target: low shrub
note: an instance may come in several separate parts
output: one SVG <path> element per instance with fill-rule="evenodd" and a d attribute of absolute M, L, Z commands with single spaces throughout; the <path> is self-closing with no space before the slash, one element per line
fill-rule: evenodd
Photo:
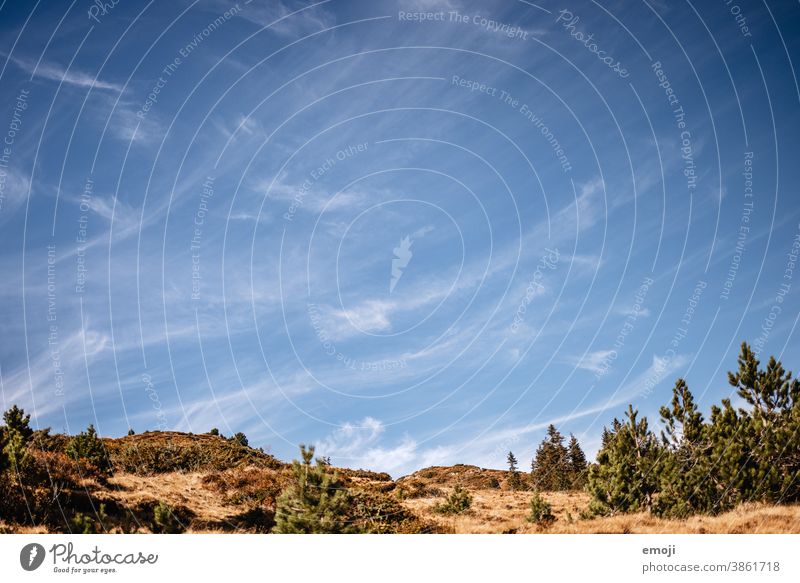
<path fill-rule="evenodd" d="M 0 516 L 7 520 L 26 525 L 46 524 L 63 528 L 67 521 L 63 513 L 64 508 L 79 512 L 93 512 L 91 495 L 106 478 L 96 467 L 83 460 L 75 460 L 62 453 L 39 451 L 27 449 L 24 462 L 14 470 L 10 469 L 0 474 Z"/>
<path fill-rule="evenodd" d="M 397 496 L 401 499 L 410 499 L 432 497 L 440 497 L 444 495 L 444 491 L 437 487 L 428 485 L 422 481 L 412 480 L 405 480 L 397 484 L 395 489 Z"/>
<path fill-rule="evenodd" d="M 241 468 L 234 468 L 211 474 L 204 477 L 203 481 L 206 486 L 222 495 L 225 504 L 237 505 L 264 506 L 274 508 L 277 499 L 283 489 L 289 482 L 288 474 L 269 469 L 253 467 L 245 467 Z"/>
<path fill-rule="evenodd" d="M 357 491 L 352 495 L 351 509 L 347 516 L 347 521 L 360 532 L 376 534 L 412 534 L 430 532 L 431 526 L 424 523 L 393 497 L 379 492 Z"/>
<path fill-rule="evenodd" d="M 106 472 L 110 473 L 112 466 L 102 440 L 98 437 L 94 426 L 90 424 L 85 432 L 82 432 L 71 439 L 66 448 L 66 454 L 70 457 L 76 460 L 85 460 L 93 465 L 100 470 Z"/>
<path fill-rule="evenodd" d="M 232 441 L 206 436 L 194 436 L 190 438 L 186 436 L 167 433 L 145 433 L 109 443 L 109 454 L 116 470 L 141 475 L 150 475 L 169 472 L 218 471 L 249 465 L 276 469 L 284 466 L 271 456 Z"/>
<path fill-rule="evenodd" d="M 94 516 L 88 513 L 78 512 L 69 520 L 70 532 L 73 534 L 96 534 L 104 532 L 105 524 L 108 520 L 105 504 L 101 503 L 97 509 L 97 513 Z"/>
<path fill-rule="evenodd" d="M 452 491 L 445 500 L 434 507 L 434 511 L 441 514 L 459 514 L 467 511 L 471 508 L 473 497 L 464 489 L 460 485 L 456 485 Z"/>
<path fill-rule="evenodd" d="M 552 509 L 550 504 L 544 500 L 542 496 L 537 492 L 535 492 L 530 501 L 530 512 L 527 519 L 529 521 L 541 525 L 548 525 L 555 521 L 555 517 L 552 513 Z"/>
<path fill-rule="evenodd" d="M 153 533 L 164 534 L 178 534 L 185 531 L 185 527 L 181 519 L 176 513 L 176 509 L 162 501 L 153 508 L 153 519 L 151 525 L 151 529 Z"/>
<path fill-rule="evenodd" d="M 230 438 L 230 442 L 231 441 L 245 447 L 249 446 L 249 440 L 243 432 L 238 432 Z"/>

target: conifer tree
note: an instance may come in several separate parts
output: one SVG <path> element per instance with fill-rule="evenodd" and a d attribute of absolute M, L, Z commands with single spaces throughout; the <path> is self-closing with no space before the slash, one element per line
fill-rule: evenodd
<path fill-rule="evenodd" d="M 30 415 L 25 415 L 25 411 L 14 404 L 10 409 L 4 412 L 3 417 L 4 426 L 0 427 L 0 472 L 10 468 L 17 474 L 22 470 L 29 460 L 26 446 L 34 431 L 29 427 Z"/>
<path fill-rule="evenodd" d="M 29 427 L 30 415 L 25 415 L 25 411 L 14 404 L 11 408 L 4 412 L 3 419 L 6 427 L 6 431 L 19 433 L 21 439 L 25 444 L 29 440 L 33 433 L 33 429 Z"/>
<path fill-rule="evenodd" d="M 7 444 L 7 440 L 6 433 L 4 428 L 0 427 L 0 479 L 2 479 L 2 475 L 5 470 L 9 467 L 10 463 L 7 455 L 5 449 Z"/>
<path fill-rule="evenodd" d="M 738 372 L 728 374 L 730 385 L 737 390 L 737 394 L 751 406 L 750 411 L 739 409 L 742 448 L 749 454 L 743 465 L 739 483 L 742 501 L 757 500 L 771 502 L 795 501 L 800 499 L 800 382 L 792 377 L 792 373 L 785 371 L 781 363 L 771 356 L 764 371 L 759 369 L 759 362 L 747 343 L 743 343 L 738 360 Z"/>
<path fill-rule="evenodd" d="M 0 457 L 4 458 L 0 463 L 0 470 L 8 468 L 15 474 L 19 476 L 26 468 L 30 459 L 23 434 L 15 429 L 11 430 L 6 429 L 2 450 Z"/>
<path fill-rule="evenodd" d="M 311 464 L 314 454 L 314 447 L 300 446 L 302 462 L 295 460 L 292 466 L 294 482 L 282 492 L 277 501 L 274 532 L 285 534 L 316 533 L 338 533 L 353 532 L 356 530 L 347 524 L 347 513 L 350 503 L 350 496 L 338 476 L 327 471 L 325 465 L 318 460 L 315 466 Z"/>
<path fill-rule="evenodd" d="M 444 501 L 434 506 L 433 510 L 438 513 L 445 514 L 458 514 L 463 513 L 469 510 L 472 504 L 473 496 L 458 483 Z"/>
<path fill-rule="evenodd" d="M 565 490 L 572 487 L 572 471 L 570 465 L 570 458 L 568 449 L 563 444 L 564 438 L 552 423 L 547 430 L 547 436 L 538 447 L 532 465 L 532 471 L 531 476 L 534 487 L 539 490 Z"/>
<path fill-rule="evenodd" d="M 585 455 L 576 437 L 570 433 L 570 439 L 567 446 L 568 454 L 570 488 L 578 490 L 585 488 L 588 469 L 588 463 Z"/>
<path fill-rule="evenodd" d="M 111 464 L 102 440 L 98 437 L 94 427 L 91 423 L 85 432 L 82 432 L 71 439 L 66 448 L 65 453 L 70 457 L 77 460 L 84 459 L 102 471 L 110 472 L 111 468 Z"/>
<path fill-rule="evenodd" d="M 683 517 L 695 513 L 719 513 L 746 502 L 790 503 L 800 501 L 800 382 L 771 356 L 764 370 L 748 344 L 742 343 L 737 372 L 728 373 L 729 383 L 747 406 L 734 409 L 730 399 L 723 399 L 720 406 L 712 405 L 710 421 L 704 420 L 685 381 L 679 378 L 673 389 L 671 403 L 659 410 L 663 427 L 660 446 L 648 428 L 646 419 L 637 419 L 637 413 L 629 406 L 627 422 L 614 420 L 610 429 L 603 429 L 601 450 L 589 472 L 588 489 L 593 497 L 590 508 L 592 512 L 605 514 L 649 509 L 661 516 Z"/>
<path fill-rule="evenodd" d="M 509 472 L 508 485 L 511 490 L 520 490 L 522 487 L 522 483 L 519 471 L 517 466 L 518 462 L 512 451 L 509 451 L 507 457 L 507 461 L 509 468 Z"/>
<path fill-rule="evenodd" d="M 709 512 L 714 507 L 716 496 L 708 476 L 712 469 L 710 465 L 708 433 L 701 414 L 696 407 L 692 393 L 683 379 L 678 379 L 673 389 L 673 395 L 670 407 L 664 406 L 659 410 L 664 427 L 661 433 L 664 448 L 659 457 L 657 473 L 660 479 L 658 500 L 654 507 L 654 512 L 660 516 L 683 517 L 699 512 Z"/>
<path fill-rule="evenodd" d="M 730 509 L 750 496 L 747 485 L 751 482 L 752 468 L 754 461 L 749 455 L 747 443 L 751 441 L 750 424 L 746 416 L 741 416 L 731 404 L 730 399 L 722 399 L 722 407 L 712 405 L 710 424 L 707 429 L 709 438 L 709 464 L 713 470 L 705 476 L 713 488 L 714 494 L 713 512 L 720 512 Z"/>
<path fill-rule="evenodd" d="M 230 440 L 243 446 L 248 446 L 249 442 L 246 436 L 243 432 L 237 432 Z"/>
<path fill-rule="evenodd" d="M 589 472 L 587 486 L 593 497 L 590 506 L 590 512 L 594 514 L 612 514 L 645 510 L 650 509 L 658 488 L 656 469 L 659 453 L 659 445 L 655 436 L 649 428 L 646 417 L 638 418 L 638 412 L 630 405 L 624 423 L 615 419 L 612 428 L 604 437 L 604 446 L 597 454 L 597 464 L 591 467 Z"/>
<path fill-rule="evenodd" d="M 552 508 L 550 504 L 544 500 L 538 491 L 534 491 L 533 495 L 529 503 L 530 505 L 530 512 L 527 518 L 528 522 L 533 522 L 542 525 L 547 525 L 555 521 L 555 517 L 552 513 Z"/>

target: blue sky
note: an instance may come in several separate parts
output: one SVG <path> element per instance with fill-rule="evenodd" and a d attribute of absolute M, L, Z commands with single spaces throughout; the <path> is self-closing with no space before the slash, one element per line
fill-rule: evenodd
<path fill-rule="evenodd" d="M 731 394 L 725 378 L 744 339 L 796 368 L 798 315 L 798 138 L 800 94 L 793 64 L 798 54 L 800 15 L 795 2 L 732 3 L 461 1 L 192 2 L 34 3 L 5 0 L 0 6 L 0 132 L 4 141 L 0 169 L 0 375 L 4 408 L 15 402 L 33 413 L 35 425 L 73 433 L 93 422 L 104 436 L 151 429 L 244 431 L 253 443 L 289 460 L 300 442 L 313 443 L 338 465 L 378 469 L 399 475 L 427 465 L 463 462 L 501 468 L 509 448 L 526 464 L 549 423 L 578 436 L 593 456 L 602 427 L 631 403 L 653 419 L 678 376 L 684 376 L 704 408 Z"/>

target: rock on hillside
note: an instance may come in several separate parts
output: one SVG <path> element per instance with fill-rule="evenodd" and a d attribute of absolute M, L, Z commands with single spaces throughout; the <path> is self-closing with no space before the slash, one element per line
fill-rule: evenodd
<path fill-rule="evenodd" d="M 403 489 L 412 497 L 433 494 L 440 488 L 450 488 L 459 485 L 471 490 L 505 488 L 509 473 L 503 470 L 487 469 L 472 465 L 457 464 L 452 466 L 434 466 L 425 468 L 397 480 L 397 487 Z M 521 478 L 525 478 L 526 474 L 521 473 Z"/>

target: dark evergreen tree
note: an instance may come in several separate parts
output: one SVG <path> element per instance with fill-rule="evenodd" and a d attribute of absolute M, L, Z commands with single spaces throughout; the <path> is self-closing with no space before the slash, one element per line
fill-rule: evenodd
<path fill-rule="evenodd" d="M 518 470 L 518 462 L 512 451 L 509 451 L 507 457 L 507 461 L 509 468 L 508 486 L 512 490 L 518 490 L 522 489 L 522 482 L 520 474 Z"/>
<path fill-rule="evenodd" d="M 570 434 L 570 439 L 567 446 L 568 454 L 569 475 L 570 487 L 576 490 L 580 490 L 585 488 L 588 470 L 588 463 L 585 455 L 577 439 L 574 435 Z"/>
<path fill-rule="evenodd" d="M 0 427 L 0 472 L 6 469 L 11 469 L 18 476 L 27 466 L 30 459 L 27 449 L 27 445 L 33 435 L 33 431 L 29 426 L 30 415 L 26 415 L 23 409 L 15 405 L 3 413 L 4 426 Z"/>
<path fill-rule="evenodd" d="M 24 410 L 14 405 L 3 414 L 3 418 L 7 431 L 11 432 L 16 431 L 20 436 L 23 442 L 26 444 L 33 434 L 33 429 L 31 429 L 29 424 L 30 420 L 30 415 L 25 415 Z"/>
<path fill-rule="evenodd" d="M 232 441 L 237 443 L 240 445 L 244 446 L 248 446 L 249 442 L 246 436 L 243 432 L 237 432 L 231 439 Z"/>
<path fill-rule="evenodd" d="M 533 459 L 531 477 L 534 487 L 538 490 L 565 490 L 572 487 L 572 475 L 569 452 L 563 443 L 564 439 L 560 432 L 552 424 L 548 426 L 546 438 L 540 444 Z"/>
<path fill-rule="evenodd" d="M 314 448 L 300 445 L 302 462 L 295 460 L 292 467 L 294 482 L 281 493 L 277 501 L 274 532 L 286 534 L 313 533 L 337 533 L 354 532 L 355 528 L 347 523 L 347 514 L 350 503 L 350 497 L 344 485 L 335 473 L 329 472 L 324 464 L 317 460 L 316 467 L 311 464 L 314 454 Z"/>

